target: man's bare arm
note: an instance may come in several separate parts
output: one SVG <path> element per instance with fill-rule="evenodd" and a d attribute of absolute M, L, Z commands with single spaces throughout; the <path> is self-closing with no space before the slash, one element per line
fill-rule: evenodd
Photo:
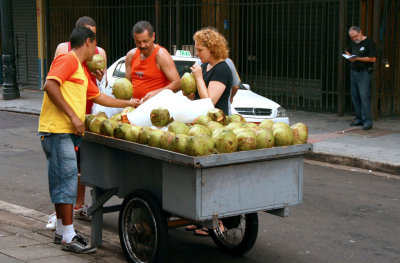
<path fill-rule="evenodd" d="M 57 46 L 54 57 L 55 58 L 60 55 L 63 54 L 69 53 L 68 52 L 68 43 L 66 42 L 62 43 L 61 43 Z"/>
<path fill-rule="evenodd" d="M 60 85 L 57 81 L 50 79 L 46 81 L 44 85 L 44 89 L 50 99 L 56 106 L 59 109 L 68 116 L 71 121 L 71 122 L 75 129 L 75 134 L 79 136 L 81 136 L 83 133 L 85 129 L 84 123 L 82 122 L 69 105 L 64 99 L 60 90 Z"/>
<path fill-rule="evenodd" d="M 357 57 L 356 56 L 355 61 L 366 62 L 374 62 L 376 61 L 376 57 Z"/>
<path fill-rule="evenodd" d="M 125 78 L 126 78 L 131 81 L 131 65 L 133 57 L 136 51 L 136 48 L 131 50 L 126 54 L 125 63 L 125 70 L 126 70 L 125 74 Z"/>
<path fill-rule="evenodd" d="M 156 62 L 158 66 L 170 82 L 167 86 L 163 87 L 169 89 L 170 89 L 175 92 L 179 91 L 180 87 L 180 78 L 174 62 L 171 56 L 166 49 L 162 48 L 161 48 L 157 54 L 156 58 Z"/>
<path fill-rule="evenodd" d="M 140 105 L 140 101 L 138 99 L 124 100 L 114 98 L 107 95 L 103 93 L 99 93 L 101 94 L 97 97 L 93 99 L 94 102 L 101 105 L 108 107 L 116 107 L 120 108 L 129 107 L 136 107 Z"/>
<path fill-rule="evenodd" d="M 238 84 L 237 86 L 232 87 L 230 99 L 231 103 L 233 102 L 233 99 L 237 92 L 239 88 Z"/>

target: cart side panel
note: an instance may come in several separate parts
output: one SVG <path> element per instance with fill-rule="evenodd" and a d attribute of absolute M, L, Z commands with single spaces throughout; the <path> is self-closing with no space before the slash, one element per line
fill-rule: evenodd
<path fill-rule="evenodd" d="M 201 205 L 201 192 L 197 189 L 201 189 L 201 170 L 192 167 L 179 165 L 173 163 L 165 162 L 163 164 L 162 205 L 164 210 L 184 218 L 195 219 L 199 217 Z"/>
<path fill-rule="evenodd" d="M 118 164 L 118 160 L 120 155 L 120 151 L 115 148 L 109 147 L 85 140 L 82 140 L 80 151 L 81 171 L 82 176 L 81 178 L 81 182 L 86 185 L 95 186 L 104 189 L 110 189 L 118 187 L 118 178 L 115 174 L 114 171 Z"/>
<path fill-rule="evenodd" d="M 161 198 L 162 170 L 162 161 L 160 160 L 134 153 L 95 142 L 83 140 L 81 150 L 81 159 L 82 183 L 86 185 L 98 187 L 105 190 L 109 189 L 118 188 L 118 197 L 125 197 L 137 189 L 145 189 L 153 193 L 156 197 Z"/>
<path fill-rule="evenodd" d="M 202 170 L 201 182 L 201 219 L 211 219 L 214 213 L 221 217 L 225 216 L 284 207 L 298 204 L 302 202 L 302 192 L 303 160 L 302 156 L 274 160 L 211 168 Z"/>
<path fill-rule="evenodd" d="M 121 157 L 118 169 L 119 175 L 118 174 L 119 179 L 118 196 L 121 197 L 125 197 L 132 193 L 136 190 L 141 189 L 152 192 L 161 202 L 162 193 L 161 195 L 162 187 L 162 160 L 156 159 L 142 155 L 120 150 L 123 154 Z"/>

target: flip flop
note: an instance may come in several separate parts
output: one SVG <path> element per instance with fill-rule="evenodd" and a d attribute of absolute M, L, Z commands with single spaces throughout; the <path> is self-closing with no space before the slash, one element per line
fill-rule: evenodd
<path fill-rule="evenodd" d="M 189 225 L 185 227 L 185 230 L 188 231 L 194 231 L 200 228 L 199 226 L 195 225 Z"/>
<path fill-rule="evenodd" d="M 195 230 L 194 233 L 194 235 L 199 236 L 209 236 L 209 232 L 208 228 L 204 227 L 203 228 Z"/>

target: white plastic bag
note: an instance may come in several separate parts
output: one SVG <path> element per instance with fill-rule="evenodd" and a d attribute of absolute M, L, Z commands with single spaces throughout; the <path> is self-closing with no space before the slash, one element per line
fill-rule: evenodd
<path fill-rule="evenodd" d="M 160 92 L 156 95 L 142 104 L 137 108 L 133 111 L 127 114 L 127 117 L 130 123 L 138 126 L 142 126 L 151 127 L 152 125 L 150 118 L 150 114 L 153 109 L 161 107 L 167 108 L 169 112 L 171 117 L 176 121 L 180 121 L 186 123 L 190 123 L 194 121 L 199 115 L 206 115 L 209 109 L 214 108 L 214 106 L 210 98 L 191 101 L 185 96 L 181 92 L 175 93 L 168 89 Z"/>
<path fill-rule="evenodd" d="M 122 111 L 125 108 L 116 108 L 108 107 L 98 104 L 94 103 L 92 109 L 92 114 L 96 114 L 99 112 L 104 112 L 107 116 L 109 118 L 115 114 L 116 114 Z M 101 81 L 96 80 L 98 88 L 99 88 L 100 92 L 105 94 L 111 97 L 115 98 L 112 93 L 112 87 L 108 86 L 106 86 L 106 75 L 105 73 Z"/>

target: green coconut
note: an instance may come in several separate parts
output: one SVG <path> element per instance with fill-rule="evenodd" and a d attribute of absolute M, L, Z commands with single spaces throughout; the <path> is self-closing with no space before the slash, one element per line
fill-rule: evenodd
<path fill-rule="evenodd" d="M 198 136 L 189 136 L 186 146 L 186 152 L 188 155 L 195 156 L 211 155 L 213 153 L 214 147 L 214 143 L 212 139 L 209 135 L 202 135 Z"/>
<path fill-rule="evenodd" d="M 234 132 L 229 129 L 224 128 L 226 129 L 219 129 L 215 134 L 213 133 L 212 139 L 214 143 L 214 148 L 217 153 L 229 153 L 234 152 L 237 150 L 238 144 L 238 140 Z"/>
<path fill-rule="evenodd" d="M 160 143 L 162 135 L 163 137 L 164 131 L 158 130 L 153 130 L 150 132 L 149 139 L 149 140 L 147 144 L 150 146 L 158 148 L 161 148 Z"/>
<path fill-rule="evenodd" d="M 168 126 L 168 131 L 172 132 L 176 134 L 188 134 L 190 130 L 190 129 L 185 123 L 177 121 L 172 121 Z"/>
<path fill-rule="evenodd" d="M 125 140 L 126 138 L 125 133 L 126 135 L 126 131 L 132 126 L 130 124 L 124 123 L 118 123 L 116 127 L 114 128 L 113 133 L 113 137 L 120 139 L 121 139 Z"/>
<path fill-rule="evenodd" d="M 271 120 L 270 119 L 266 119 L 262 121 L 259 125 L 259 127 L 263 128 L 272 129 L 272 127 L 275 123 Z"/>
<path fill-rule="evenodd" d="M 193 122 L 193 124 L 197 124 L 206 125 L 210 120 L 211 122 L 211 118 L 209 116 L 205 115 L 199 115 Z"/>
<path fill-rule="evenodd" d="M 86 61 L 87 66 L 90 72 L 94 72 L 98 70 L 105 70 L 106 68 L 106 63 L 104 57 L 99 54 L 95 54 L 90 61 Z"/>
<path fill-rule="evenodd" d="M 115 114 L 109 118 L 117 122 L 120 122 L 121 120 L 121 112 L 116 114 Z"/>
<path fill-rule="evenodd" d="M 275 140 L 275 146 L 285 146 L 292 145 L 294 140 L 293 133 L 293 132 L 289 125 L 281 125 L 275 126 L 276 124 L 273 127 L 273 133 Z"/>
<path fill-rule="evenodd" d="M 150 119 L 153 125 L 158 127 L 162 127 L 168 125 L 169 123 L 173 121 L 174 120 L 170 118 L 170 114 L 168 110 L 168 109 L 160 107 L 159 108 L 153 109 L 150 114 Z"/>
<path fill-rule="evenodd" d="M 242 123 L 242 124 L 246 122 L 243 116 L 242 116 L 238 114 L 233 114 L 229 116 L 228 119 L 228 123 Z"/>
<path fill-rule="evenodd" d="M 161 136 L 160 141 L 160 147 L 167 150 L 172 150 L 172 142 L 176 134 L 172 132 L 166 131 L 165 130 Z"/>
<path fill-rule="evenodd" d="M 132 142 L 136 142 L 138 141 L 139 133 L 142 127 L 140 126 L 131 125 L 125 132 L 125 139 Z"/>
<path fill-rule="evenodd" d="M 191 136 L 195 136 L 206 135 L 210 136 L 211 134 L 210 129 L 203 125 L 199 124 L 194 124 L 190 129 L 188 135 Z"/>
<path fill-rule="evenodd" d="M 86 114 L 85 117 L 85 123 L 84 121 L 85 125 L 85 130 L 89 130 L 89 126 L 91 121 L 95 118 L 95 115 L 90 114 Z"/>
<path fill-rule="evenodd" d="M 246 128 L 257 127 L 258 127 L 258 125 L 254 123 L 249 122 L 245 122 L 247 123 L 244 123 L 242 127 Z"/>
<path fill-rule="evenodd" d="M 248 130 L 243 130 L 239 132 L 235 133 L 237 137 L 238 143 L 238 147 L 237 149 L 238 151 L 242 151 L 253 150 L 257 148 L 257 142 L 255 133 L 251 130 L 247 129 Z"/>
<path fill-rule="evenodd" d="M 129 100 L 132 98 L 133 92 L 133 87 L 131 81 L 125 78 L 119 78 L 114 81 L 112 89 L 112 92 L 115 98 L 125 100 Z"/>
<path fill-rule="evenodd" d="M 172 151 L 184 154 L 186 153 L 186 146 L 189 136 L 185 134 L 177 134 L 173 137 L 172 142 L 172 148 L 171 146 Z"/>
<path fill-rule="evenodd" d="M 116 126 L 117 126 L 117 122 L 116 121 L 111 119 L 108 119 L 104 121 L 100 124 L 100 134 L 113 137 L 113 132 Z"/>
<path fill-rule="evenodd" d="M 257 143 L 257 148 L 259 149 L 266 148 L 270 148 L 274 146 L 275 139 L 271 130 L 270 129 L 266 129 L 260 128 L 262 129 L 258 129 L 255 131 Z"/>
<path fill-rule="evenodd" d="M 103 121 L 107 120 L 107 118 L 103 116 L 98 116 L 93 118 L 89 125 L 89 131 L 93 132 L 94 133 L 100 134 L 100 126 Z"/>
<path fill-rule="evenodd" d="M 223 125 L 225 125 L 227 120 L 227 118 L 224 112 L 221 110 L 217 108 L 212 108 L 214 109 L 209 109 L 207 113 L 207 117 L 208 115 L 211 119 L 212 120 L 222 124 Z"/>
<path fill-rule="evenodd" d="M 151 131 L 152 131 L 152 129 L 148 127 L 142 127 L 139 133 L 139 134 L 137 142 L 143 144 L 147 144 L 149 140 Z"/>
<path fill-rule="evenodd" d="M 223 125 L 219 123 L 214 121 L 211 121 L 207 123 L 206 125 L 207 129 L 208 127 L 211 133 L 215 130 L 223 127 L 224 127 Z"/>
<path fill-rule="evenodd" d="M 192 73 L 186 72 L 182 77 L 180 81 L 181 88 L 184 94 L 188 94 L 195 93 L 197 90 L 197 86 L 196 81 Z"/>
<path fill-rule="evenodd" d="M 303 144 L 307 142 L 308 136 L 308 128 L 306 124 L 302 123 L 297 123 L 291 126 L 293 134 L 293 144 Z"/>

